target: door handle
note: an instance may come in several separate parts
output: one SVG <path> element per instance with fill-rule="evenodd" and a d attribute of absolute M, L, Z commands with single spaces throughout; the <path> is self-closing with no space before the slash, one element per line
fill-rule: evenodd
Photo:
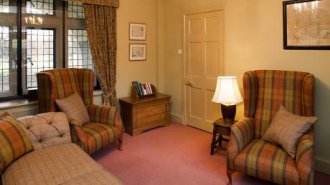
<path fill-rule="evenodd" d="M 193 87 L 191 86 L 193 86 L 191 82 L 187 81 L 185 84 L 185 85 Z"/>

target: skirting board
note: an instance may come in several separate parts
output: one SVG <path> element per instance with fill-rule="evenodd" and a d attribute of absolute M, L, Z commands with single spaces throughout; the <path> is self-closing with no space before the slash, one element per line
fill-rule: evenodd
<path fill-rule="evenodd" d="M 315 160 L 315 167 L 316 171 L 324 173 L 330 175 L 330 161 L 316 157 Z"/>
<path fill-rule="evenodd" d="M 181 123 L 183 123 L 183 116 L 179 114 L 174 113 L 170 113 L 170 120 L 174 122 Z"/>

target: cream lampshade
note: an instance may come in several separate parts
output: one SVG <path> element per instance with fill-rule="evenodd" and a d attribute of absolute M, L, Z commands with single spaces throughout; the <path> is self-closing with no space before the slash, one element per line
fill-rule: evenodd
<path fill-rule="evenodd" d="M 235 76 L 218 76 L 217 81 L 217 83 L 215 93 L 212 99 L 212 102 L 219 103 L 221 104 L 221 110 L 223 118 L 226 122 L 233 122 L 235 117 L 236 111 L 236 104 L 240 103 L 243 101 L 239 88 L 237 81 L 237 77 Z"/>

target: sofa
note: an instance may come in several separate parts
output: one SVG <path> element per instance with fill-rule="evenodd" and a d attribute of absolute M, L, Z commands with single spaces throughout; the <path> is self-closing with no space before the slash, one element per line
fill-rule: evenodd
<path fill-rule="evenodd" d="M 60 184 L 67 185 L 71 184 L 88 185 L 92 185 L 96 184 L 101 185 L 111 184 L 116 185 L 123 184 L 120 180 L 108 172 L 77 145 L 72 143 L 71 142 L 70 129 L 68 119 L 64 113 L 60 112 L 49 112 L 27 117 L 19 118 L 17 122 L 24 131 L 32 144 L 32 151 L 28 152 L 12 162 L 6 167 L 2 173 L 2 185 L 29 185 L 48 184 L 53 185 Z M 2 121 L 6 121 L 5 117 L 1 120 Z"/>

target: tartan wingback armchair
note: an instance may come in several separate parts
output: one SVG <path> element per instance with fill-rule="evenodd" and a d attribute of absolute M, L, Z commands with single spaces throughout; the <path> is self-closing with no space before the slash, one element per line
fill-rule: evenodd
<path fill-rule="evenodd" d="M 269 126 L 273 117 L 281 105 L 285 106 L 287 110 L 295 114 L 305 116 L 314 116 L 314 75 L 303 72 L 268 70 L 258 70 L 256 71 L 250 71 L 245 73 L 243 78 L 244 94 L 244 118 L 233 125 L 231 129 L 231 133 L 227 153 L 227 174 L 231 185 L 231 175 L 235 170 L 245 174 L 256 177 L 279 184 L 292 184 L 309 185 L 313 184 L 314 176 L 314 139 L 312 128 L 299 139 L 295 159 L 291 158 L 285 151 L 278 146 L 266 142 L 261 139 Z"/>
<path fill-rule="evenodd" d="M 37 74 L 38 88 L 39 110 L 40 113 L 45 112 L 50 112 L 59 111 L 54 100 L 66 98 L 76 92 L 80 95 L 86 106 L 91 122 L 81 125 L 74 120 L 70 120 L 71 133 L 73 142 L 77 144 L 88 153 L 91 154 L 109 144 L 113 142 L 117 142 L 118 147 L 121 151 L 122 135 L 122 122 L 118 112 L 115 107 L 97 105 L 93 105 L 94 74 L 92 70 L 88 69 L 79 69 L 68 68 L 64 69 L 57 69 L 44 71 Z"/>

